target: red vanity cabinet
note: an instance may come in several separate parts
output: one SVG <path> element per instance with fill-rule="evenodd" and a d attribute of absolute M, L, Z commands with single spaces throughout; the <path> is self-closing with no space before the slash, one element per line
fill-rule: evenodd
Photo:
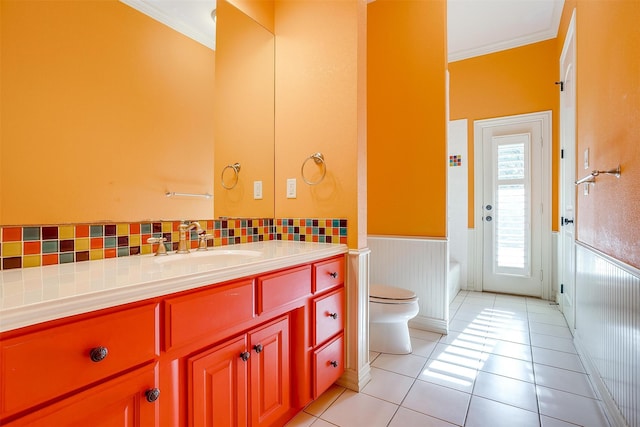
<path fill-rule="evenodd" d="M 158 356 L 157 335 L 157 303 L 138 307 L 81 316 L 76 320 L 46 328 L 41 325 L 17 333 L 5 333 L 0 340 L 0 425 L 22 414 L 29 414 L 42 407 L 35 419 L 48 420 L 49 415 L 55 420 L 74 415 L 74 410 L 62 410 L 68 406 L 84 408 L 85 399 L 65 399 L 75 392 L 96 385 L 100 387 L 87 390 L 86 395 L 100 394 L 104 396 L 105 416 L 118 416 L 121 409 L 109 402 L 112 396 L 102 382 L 115 376 L 114 383 L 127 390 L 128 402 L 118 402 L 123 405 L 131 404 L 144 391 L 156 388 L 155 368 L 142 380 L 137 376 L 132 381 L 118 381 L 119 374 L 154 360 Z M 78 419 L 85 409 L 77 409 Z M 51 409 L 44 406 L 56 402 Z M 16 421 L 15 425 L 21 425 L 23 421 Z M 95 408 L 85 408 L 96 412 Z M 149 405 L 139 407 L 148 409 Z"/>
<path fill-rule="evenodd" d="M 312 398 L 316 399 L 334 383 L 344 372 L 345 367 L 344 332 L 344 326 L 346 310 L 344 282 L 345 278 L 344 263 L 344 257 L 338 257 L 313 264 L 313 286 L 316 292 L 311 302 L 311 335 L 313 348 L 312 353 Z"/>
<path fill-rule="evenodd" d="M 269 426 L 286 416 L 291 408 L 290 399 L 289 330 L 288 317 L 284 317 L 188 358 L 188 379 L 189 407 L 188 411 L 189 425 L 196 427 L 205 426 Z"/>
<path fill-rule="evenodd" d="M 87 425 L 132 426 L 282 426 L 314 398 L 321 394 L 344 373 L 344 325 L 345 313 L 344 260 L 341 256 L 229 281 L 15 330 L 0 334 L 0 425 L 16 426 Z"/>

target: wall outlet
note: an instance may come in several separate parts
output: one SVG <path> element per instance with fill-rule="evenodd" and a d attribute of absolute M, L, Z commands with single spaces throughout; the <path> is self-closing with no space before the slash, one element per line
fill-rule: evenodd
<path fill-rule="evenodd" d="M 286 196 L 288 198 L 296 198 L 297 188 L 296 178 L 291 178 L 287 179 Z"/>
<path fill-rule="evenodd" d="M 262 181 L 254 181 L 253 194 L 254 192 L 254 199 L 259 200 L 261 200 L 263 197 L 262 185 Z"/>

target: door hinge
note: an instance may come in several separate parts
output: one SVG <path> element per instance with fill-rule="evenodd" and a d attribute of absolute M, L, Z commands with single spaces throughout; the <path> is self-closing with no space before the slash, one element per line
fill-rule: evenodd
<path fill-rule="evenodd" d="M 564 149 L 561 149 L 561 154 L 560 158 L 563 159 L 564 159 Z"/>
<path fill-rule="evenodd" d="M 554 83 L 557 85 L 560 85 L 560 88 L 561 92 L 564 91 L 564 82 L 562 81 L 558 81 Z"/>
<path fill-rule="evenodd" d="M 544 276 L 543 275 L 544 272 L 541 268 L 540 273 L 540 281 L 542 282 L 544 280 Z"/>
<path fill-rule="evenodd" d="M 560 286 L 560 293 L 563 294 L 564 292 L 564 286 L 562 283 Z"/>

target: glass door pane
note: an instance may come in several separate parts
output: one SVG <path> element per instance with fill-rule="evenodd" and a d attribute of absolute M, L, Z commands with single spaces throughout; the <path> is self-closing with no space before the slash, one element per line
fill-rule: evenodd
<path fill-rule="evenodd" d="M 495 198 L 494 251 L 494 273 L 499 274 L 529 277 L 531 273 L 531 238 L 530 168 L 529 163 L 530 137 L 529 133 L 504 137 L 495 137 L 493 141 L 494 151 L 494 192 Z"/>

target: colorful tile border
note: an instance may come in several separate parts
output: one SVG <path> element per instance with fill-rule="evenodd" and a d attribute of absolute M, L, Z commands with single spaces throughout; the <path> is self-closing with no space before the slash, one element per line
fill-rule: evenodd
<path fill-rule="evenodd" d="M 450 155 L 449 158 L 449 166 L 452 167 L 457 167 L 462 166 L 462 155 Z"/>
<path fill-rule="evenodd" d="M 283 240 L 304 241 L 326 243 L 347 243 L 347 219 L 276 219 L 276 240 Z"/>
<path fill-rule="evenodd" d="M 156 244 L 146 243 L 150 237 L 165 237 L 167 250 L 177 250 L 180 221 L 150 221 L 150 222 L 91 224 L 76 224 L 29 226 L 1 226 L 0 241 L 0 270 L 51 265 L 153 253 L 158 248 Z M 306 219 L 235 218 L 216 220 L 199 220 L 200 226 L 213 236 L 213 240 L 208 241 L 208 246 L 222 246 L 253 242 L 275 240 L 285 240 L 336 243 L 347 243 L 347 221 L 343 219 Z M 189 237 L 191 248 L 196 248 L 198 243 L 197 231 L 192 230 Z"/>

